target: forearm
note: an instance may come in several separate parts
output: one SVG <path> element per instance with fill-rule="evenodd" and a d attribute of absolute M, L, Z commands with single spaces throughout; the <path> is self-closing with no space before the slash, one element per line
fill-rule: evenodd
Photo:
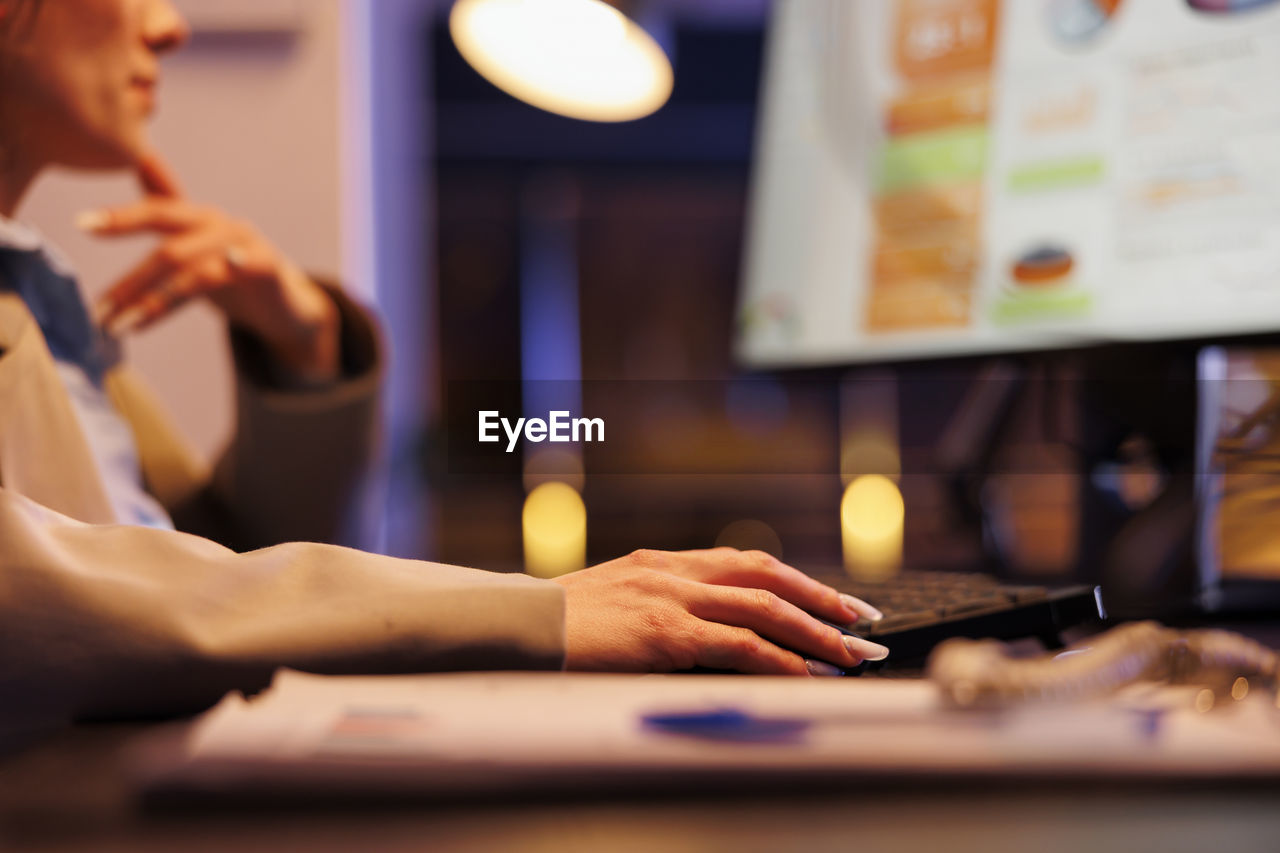
<path fill-rule="evenodd" d="M 206 706 L 230 689 L 253 690 L 265 684 L 275 668 L 283 666 L 321 673 L 382 673 L 469 669 L 557 669 L 563 662 L 564 601 L 561 589 L 550 582 L 436 564 L 399 560 L 332 546 L 294 543 L 240 555 L 201 537 L 147 528 L 83 525 L 44 510 L 28 500 L 0 489 L 0 579 L 0 695 L 6 696 L 4 714 L 57 718 L 149 715 L 186 712 Z"/>

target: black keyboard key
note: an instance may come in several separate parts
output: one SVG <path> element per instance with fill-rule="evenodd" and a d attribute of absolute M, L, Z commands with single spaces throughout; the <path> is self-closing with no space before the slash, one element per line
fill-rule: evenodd
<path fill-rule="evenodd" d="M 937 609 L 941 615 L 948 616 L 974 612 L 1007 608 L 1011 600 L 1001 595 L 991 595 L 985 597 L 962 600 L 940 605 Z"/>
<path fill-rule="evenodd" d="M 868 631 L 877 635 L 915 625 L 922 624 L 927 624 L 937 621 L 941 614 L 934 610 L 920 610 L 914 611 L 887 613 L 883 619 L 866 625 Z"/>
<path fill-rule="evenodd" d="M 1039 586 L 1003 586 L 999 590 L 1012 601 L 1020 603 L 1046 600 L 1049 594 L 1049 589 Z"/>

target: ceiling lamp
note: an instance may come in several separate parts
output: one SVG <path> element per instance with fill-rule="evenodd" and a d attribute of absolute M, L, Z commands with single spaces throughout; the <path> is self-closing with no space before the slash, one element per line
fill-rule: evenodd
<path fill-rule="evenodd" d="M 461 55 L 486 79 L 512 96 L 545 110 L 574 118 L 606 122 L 627 121 L 647 116 L 662 106 L 670 96 L 674 79 L 670 60 L 652 36 L 620 10 L 627 5 L 620 0 L 457 0 L 450 14 L 450 33 Z"/>

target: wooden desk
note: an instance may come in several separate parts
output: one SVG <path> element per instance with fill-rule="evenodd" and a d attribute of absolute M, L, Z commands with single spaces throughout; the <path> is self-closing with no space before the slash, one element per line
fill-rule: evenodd
<path fill-rule="evenodd" d="M 563 851 L 819 850 L 1028 851 L 1086 853 L 1099 850 L 1230 851 L 1275 850 L 1280 833 L 1280 782 L 1230 786 L 1206 784 L 1118 785 L 1104 783 L 1045 785 L 898 784 L 881 788 L 847 785 L 817 791 L 767 790 L 618 798 L 562 798 L 526 802 L 378 803 L 359 806 L 269 805 L 240 809 L 144 810 L 135 802 L 122 757 L 140 735 L 154 736 L 158 726 L 112 726 L 76 727 L 0 761 L 0 849 L 161 851 L 270 849 L 320 851 L 444 850 Z"/>

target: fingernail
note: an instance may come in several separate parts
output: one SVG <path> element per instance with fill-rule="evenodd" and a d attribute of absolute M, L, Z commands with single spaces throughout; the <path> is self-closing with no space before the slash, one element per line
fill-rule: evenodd
<path fill-rule="evenodd" d="M 100 230 L 106 228 L 110 223 L 110 216 L 106 211 L 98 210 L 82 211 L 76 215 L 74 219 L 74 223 L 77 228 L 81 230 L 91 232 Z"/>
<path fill-rule="evenodd" d="M 810 675 L 817 677 L 828 677 L 839 676 L 845 674 L 842 670 L 830 664 L 820 661 L 806 658 L 805 663 Z"/>
<path fill-rule="evenodd" d="M 135 306 L 124 311 L 115 317 L 105 330 L 114 337 L 119 337 L 132 331 L 144 322 L 147 318 L 146 312 L 140 306 Z"/>
<path fill-rule="evenodd" d="M 886 659 L 889 654 L 889 649 L 882 645 L 854 636 L 846 635 L 843 640 L 846 647 L 851 653 L 865 660 L 872 661 L 878 661 Z"/>
<path fill-rule="evenodd" d="M 883 613 L 873 606 L 862 600 L 851 595 L 842 593 L 840 597 L 845 606 L 859 614 L 859 616 L 873 621 L 878 621 L 884 618 Z"/>

